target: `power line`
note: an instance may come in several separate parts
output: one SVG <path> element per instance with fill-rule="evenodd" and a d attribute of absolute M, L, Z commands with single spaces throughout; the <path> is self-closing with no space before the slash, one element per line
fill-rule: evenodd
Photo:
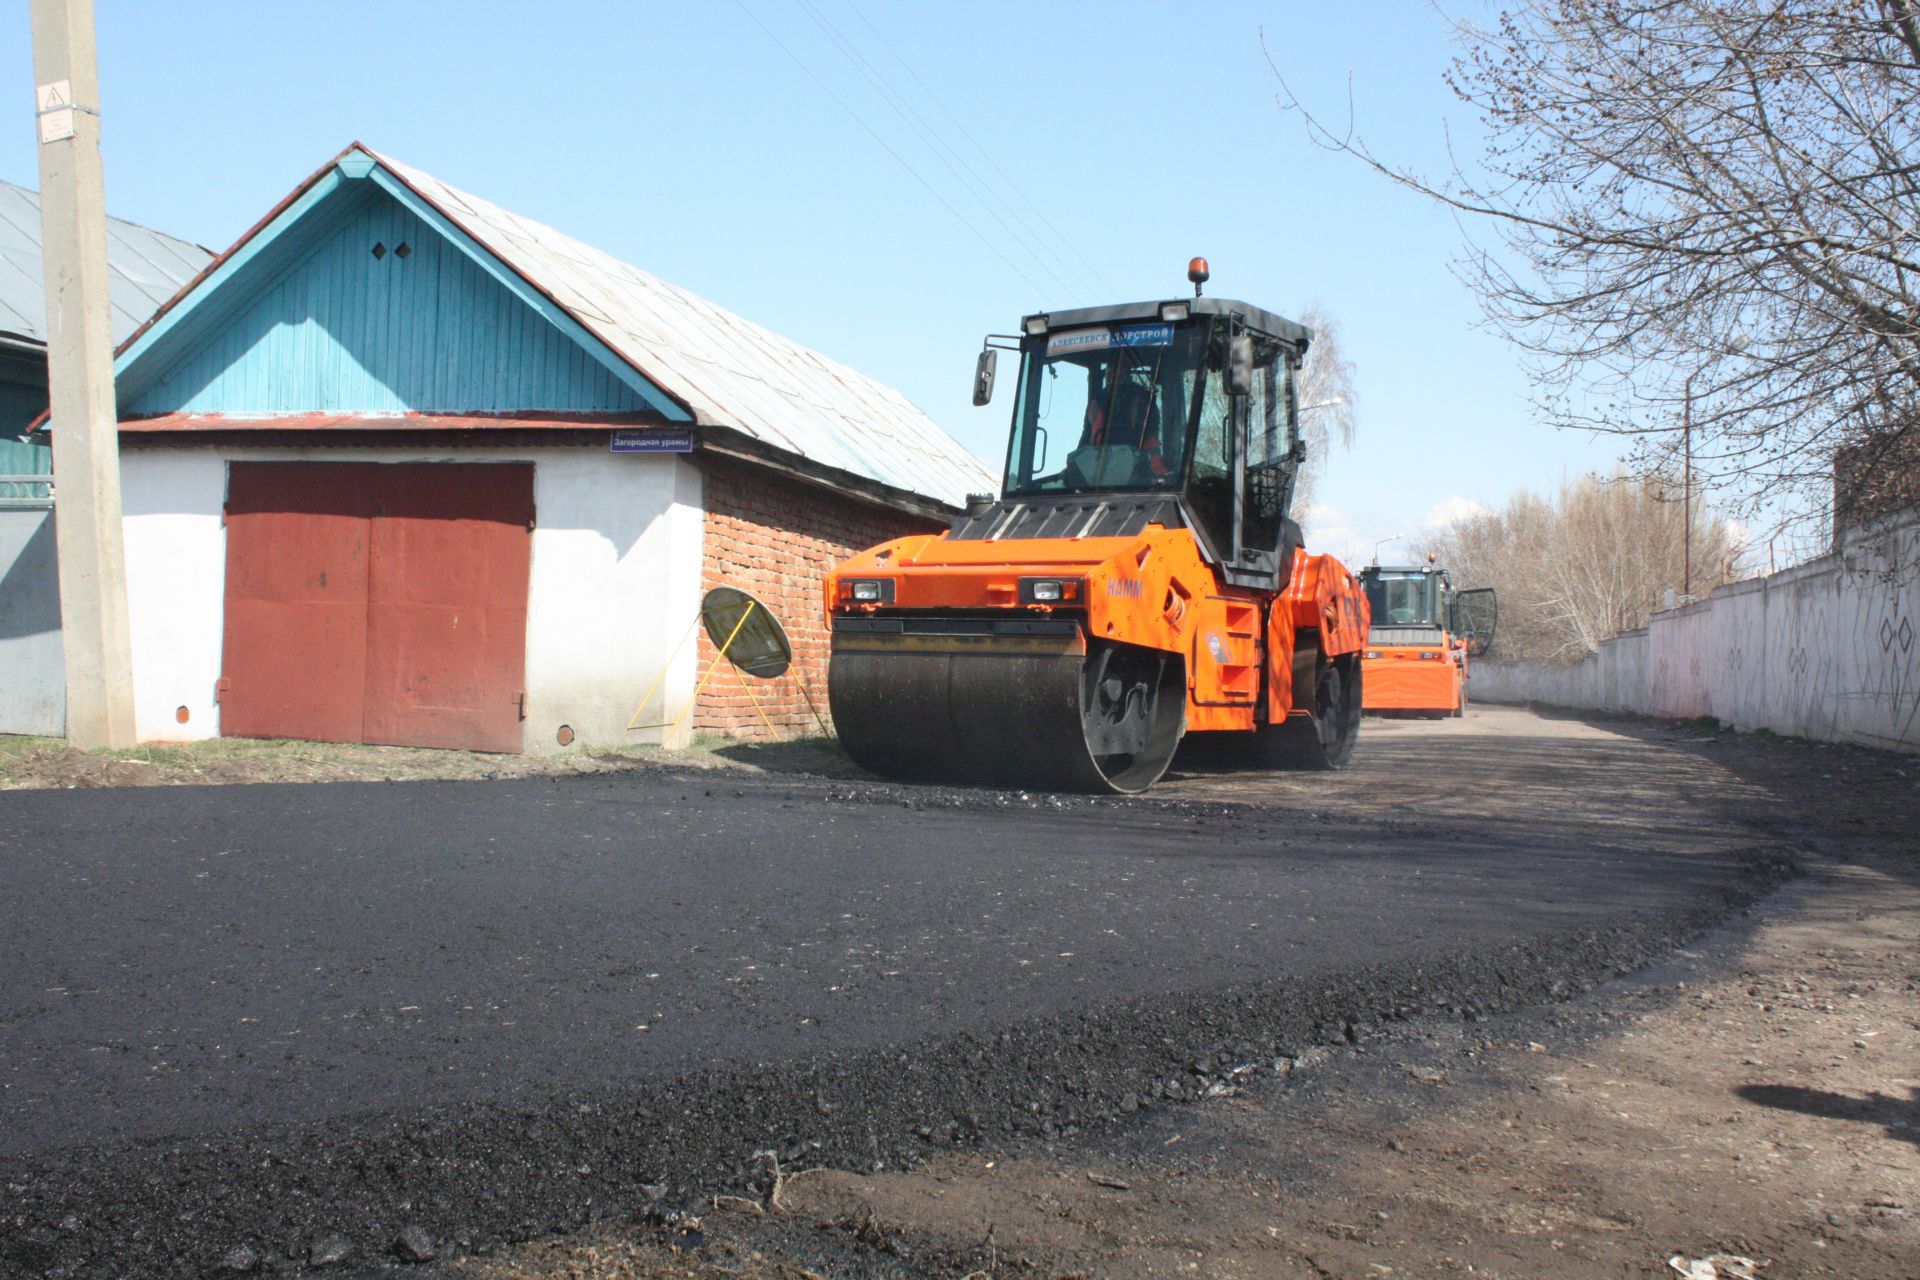
<path fill-rule="evenodd" d="M 1112 297 L 1118 294 L 1093 265 L 1081 255 L 1070 237 L 1064 236 L 1043 211 L 1005 171 L 958 117 L 945 104 L 853 0 L 847 0 L 848 5 L 934 104 L 974 147 L 1012 191 L 1026 204 L 1104 291 L 1104 296 Z"/>
<path fill-rule="evenodd" d="M 938 131 L 815 5 L 806 0 L 796 0 L 799 5 L 828 36 L 895 113 L 946 168 L 969 191 L 1008 236 L 1032 256 L 1037 265 L 1069 293 L 1088 293 L 1088 286 L 1058 254 L 1045 244 L 1003 199 L 998 202 L 1026 229 L 1024 236 L 995 209 L 989 197 L 998 198 L 971 165 L 940 137 Z M 955 166 L 955 161 L 967 172 L 963 175 Z M 1076 277 L 1070 284 L 1067 276 Z"/>
<path fill-rule="evenodd" d="M 1076 288 L 1053 269 L 1056 264 L 1071 275 L 1071 269 L 1054 254 L 1055 261 L 1050 263 L 1043 251 L 1046 247 L 1028 243 L 992 206 L 976 173 L 971 182 L 955 168 L 950 156 L 964 165 L 965 161 L 946 145 L 932 126 L 816 7 L 805 0 L 797 0 L 798 4 L 833 42 L 887 104 L 949 172 L 982 206 L 1008 236 L 1032 257 L 1038 266 L 1066 291 L 1071 292 Z"/>
<path fill-rule="evenodd" d="M 736 4 L 763 33 L 795 62 L 821 90 L 837 104 L 945 208 L 984 244 L 1037 295 L 1043 292 L 1031 277 L 1008 257 L 996 244 L 949 202 L 897 151 L 815 73 L 810 66 L 782 41 L 748 8 L 743 0 L 735 0 Z"/>

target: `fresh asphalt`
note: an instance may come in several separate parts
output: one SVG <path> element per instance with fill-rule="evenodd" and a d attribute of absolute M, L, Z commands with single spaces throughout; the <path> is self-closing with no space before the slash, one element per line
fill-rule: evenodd
<path fill-rule="evenodd" d="M 642 772 L 551 780 L 48 791 L 0 795 L 0 1172 L 27 1231 L 0 1261 L 124 1275 L 277 1231 L 270 1244 L 329 1220 L 325 1188 L 307 1187 L 297 1213 L 260 1167 L 388 1141 L 402 1126 L 417 1160 L 446 1132 L 472 1156 L 476 1114 L 517 1116 L 499 1140 L 524 1143 L 530 1117 L 633 1103 L 635 1117 L 660 1115 L 653 1088 L 770 1090 L 789 1073 L 844 1083 L 852 1065 L 954 1043 L 991 1046 L 1013 1028 L 1099 1025 L 1111 1060 L 1145 1081 L 1191 1060 L 1195 1043 L 1274 1051 L 1283 1003 L 1222 1005 L 1223 993 L 1273 988 L 1332 997 L 1361 975 L 1411 975 L 1370 988 L 1386 1009 L 1317 1008 L 1315 1018 L 1393 1017 L 1391 1001 L 1420 997 L 1456 1013 L 1635 964 L 1661 937 L 1644 929 L 1615 948 L 1555 950 L 1557 940 L 1618 937 L 1653 920 L 1693 929 L 1764 890 L 1780 867 L 1736 848 L 1631 849 L 1544 822 L 1522 830 L 1178 801 L 1106 801 L 792 779 Z M 823 1131 L 860 1123 L 872 1153 L 893 1152 L 906 1122 L 986 1133 L 1040 1086 L 985 1050 L 964 1060 L 946 1053 L 917 1110 L 829 1103 L 813 1084 L 801 1089 Z M 218 1176 L 233 1203 L 206 1224 L 180 1226 L 164 1188 Z M 1068 1030 L 1035 1071 L 1067 1078 L 1090 1033 Z M 480 1211 L 437 1183 L 443 1233 Z M 131 1255 L 97 1236 L 164 1220 Z M 1071 1085 L 1089 1119 L 1121 1100 Z M 500 1236 L 533 1234 L 572 1219 L 530 1215 Z M 631 1179 L 675 1173 L 663 1153 L 633 1163 Z M 117 1167 L 145 1182 L 115 1208 Z M 963 1078 L 970 1065 L 1006 1078 L 992 1089 Z M 555 1162 L 572 1162 L 575 1137 L 553 1137 Z M 600 1196 L 640 1196 L 611 1172 Z M 230 1182 L 239 1167 L 257 1184 L 244 1198 Z M 1187 1008 L 1204 1026 L 1174 1035 Z"/>
<path fill-rule="evenodd" d="M 467 1100 L 508 1100 L 706 1066 L 863 1048 L 1149 996 L 1483 947 L 1685 902 L 1742 874 L 1737 860 L 1635 856 L 1543 837 L 1523 848 L 1411 841 L 1405 833 L 1115 807 L 925 810 L 887 802 L 837 801 L 788 785 L 642 776 L 587 780 L 38 792 L 4 798 L 7 897 L 0 911 L 0 1151 L 11 1153 Z"/>

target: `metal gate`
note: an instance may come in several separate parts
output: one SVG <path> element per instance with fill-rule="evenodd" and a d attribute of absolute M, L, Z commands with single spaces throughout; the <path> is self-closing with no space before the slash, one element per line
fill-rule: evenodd
<path fill-rule="evenodd" d="M 520 751 L 531 533 L 534 517 L 531 464 L 248 463 L 231 464 L 227 505 L 227 564 L 221 723 L 225 736 L 278 737 L 509 752 Z"/>

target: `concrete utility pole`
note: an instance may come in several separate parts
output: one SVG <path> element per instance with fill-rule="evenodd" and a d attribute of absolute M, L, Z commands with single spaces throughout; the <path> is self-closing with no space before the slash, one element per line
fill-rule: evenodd
<path fill-rule="evenodd" d="M 1691 443 L 1693 424 L 1693 382 L 1699 371 L 1697 369 L 1685 380 L 1683 424 L 1683 446 L 1684 452 L 1683 475 L 1683 581 L 1682 596 L 1684 600 L 1691 601 L 1692 486 Z"/>
<path fill-rule="evenodd" d="M 97 65 L 92 0 L 31 0 L 39 149 L 50 399 L 56 499 L 55 514 L 66 683 L 66 723 L 69 742 L 83 749 L 132 746 L 135 740 L 131 653 L 124 554 L 102 162 Z"/>

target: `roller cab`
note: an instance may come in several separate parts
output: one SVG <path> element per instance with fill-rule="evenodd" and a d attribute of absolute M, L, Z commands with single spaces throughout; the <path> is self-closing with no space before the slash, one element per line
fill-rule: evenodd
<path fill-rule="evenodd" d="M 830 699 L 841 743 L 862 766 L 893 777 L 1035 788 L 1135 792 L 1158 780 L 1186 735 L 1235 735 L 1251 755 L 1333 768 L 1346 763 L 1357 727 L 1367 604 L 1356 580 L 1331 557 L 1307 555 L 1288 509 L 1300 457 L 1292 376 L 1311 336 L 1308 330 L 1241 302 L 1200 297 L 1025 317 L 1020 335 L 990 340 L 976 374 L 976 403 L 990 399 L 998 350 L 1019 352 L 1019 379 L 1002 493 L 977 497 L 946 534 L 904 538 L 853 556 L 827 579 L 825 604 L 832 633 Z"/>

